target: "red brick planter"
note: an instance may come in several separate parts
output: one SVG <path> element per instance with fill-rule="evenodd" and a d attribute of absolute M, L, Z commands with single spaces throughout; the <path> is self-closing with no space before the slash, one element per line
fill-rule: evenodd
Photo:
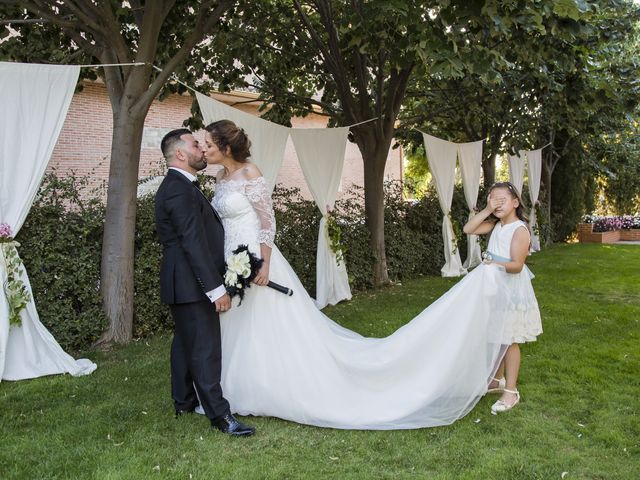
<path fill-rule="evenodd" d="M 621 230 L 620 233 L 620 240 L 627 241 L 640 241 L 640 229 L 630 229 L 628 230 Z"/>
<path fill-rule="evenodd" d="M 622 230 L 602 232 L 592 232 L 593 224 L 587 223 L 582 223 L 578 225 L 578 238 L 581 243 L 614 243 L 622 240 L 625 241 L 640 241 L 640 229 Z"/>

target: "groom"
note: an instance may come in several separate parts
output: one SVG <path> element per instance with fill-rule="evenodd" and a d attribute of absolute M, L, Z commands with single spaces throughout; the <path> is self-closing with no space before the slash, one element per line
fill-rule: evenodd
<path fill-rule="evenodd" d="M 156 229 L 164 250 L 160 275 L 161 289 L 161 302 L 169 304 L 175 324 L 171 353 L 171 372 L 172 394 L 175 403 L 176 417 L 194 410 L 199 401 L 214 427 L 225 433 L 236 436 L 246 436 L 254 433 L 254 429 L 240 422 L 231 414 L 229 405 L 221 390 L 221 343 L 219 313 L 228 310 L 231 304 L 223 282 L 224 268 L 224 230 L 218 215 L 200 190 L 195 174 L 206 167 L 203 150 L 188 129 L 178 129 L 167 133 L 160 145 L 169 170 L 157 192 L 155 200 Z"/>

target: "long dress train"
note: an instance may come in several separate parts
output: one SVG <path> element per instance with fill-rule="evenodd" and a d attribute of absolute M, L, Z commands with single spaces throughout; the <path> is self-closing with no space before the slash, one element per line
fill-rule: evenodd
<path fill-rule="evenodd" d="M 506 347 L 501 344 L 505 316 L 500 307 L 506 272 L 496 265 L 481 265 L 408 323 L 386 338 L 366 338 L 337 324 L 318 310 L 287 261 L 273 243 L 275 227 L 270 200 L 262 177 L 252 180 L 246 179 L 219 181 L 212 203 L 222 218 L 225 229 L 225 253 L 227 257 L 239 244 L 247 244 L 252 252 L 260 254 L 260 242 L 272 245 L 269 279 L 292 288 L 295 294 L 289 297 L 266 287 L 253 286 L 247 290 L 242 304 L 221 315 L 223 363 L 222 382 L 223 391 L 234 412 L 243 415 L 272 416 L 304 424 L 345 429 L 407 429 L 450 424 L 468 413 L 486 392 L 488 379 L 493 375 Z"/>

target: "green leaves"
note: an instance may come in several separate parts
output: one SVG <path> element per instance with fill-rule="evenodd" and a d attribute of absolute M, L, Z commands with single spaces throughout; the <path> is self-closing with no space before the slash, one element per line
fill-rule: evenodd
<path fill-rule="evenodd" d="M 566 17 L 578 21 L 583 17 L 583 14 L 589 10 L 589 6 L 585 0 L 555 0 L 553 7 L 553 12 L 560 17 Z"/>
<path fill-rule="evenodd" d="M 31 300 L 31 296 L 28 291 L 26 286 L 22 280 L 23 270 L 23 264 L 18 253 L 17 248 L 20 244 L 12 239 L 4 237 L 0 239 L 0 256 L 8 277 L 2 286 L 4 290 L 8 303 L 9 309 L 9 321 L 10 325 L 21 325 L 21 312 Z"/>

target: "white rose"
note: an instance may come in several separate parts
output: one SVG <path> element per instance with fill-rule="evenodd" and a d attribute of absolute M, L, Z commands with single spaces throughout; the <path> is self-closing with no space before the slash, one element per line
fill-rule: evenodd
<path fill-rule="evenodd" d="M 251 272 L 251 270 L 250 265 L 246 265 L 246 266 L 242 271 L 240 274 L 243 278 L 247 278 L 250 276 Z"/>
<path fill-rule="evenodd" d="M 241 276 L 246 277 L 250 274 L 250 264 L 249 257 L 246 251 L 244 251 L 237 254 L 231 256 L 227 261 L 227 268 L 232 271 Z"/>
<path fill-rule="evenodd" d="M 226 285 L 233 285 L 237 283 L 238 277 L 236 273 L 231 270 L 226 270 L 224 280 Z"/>

